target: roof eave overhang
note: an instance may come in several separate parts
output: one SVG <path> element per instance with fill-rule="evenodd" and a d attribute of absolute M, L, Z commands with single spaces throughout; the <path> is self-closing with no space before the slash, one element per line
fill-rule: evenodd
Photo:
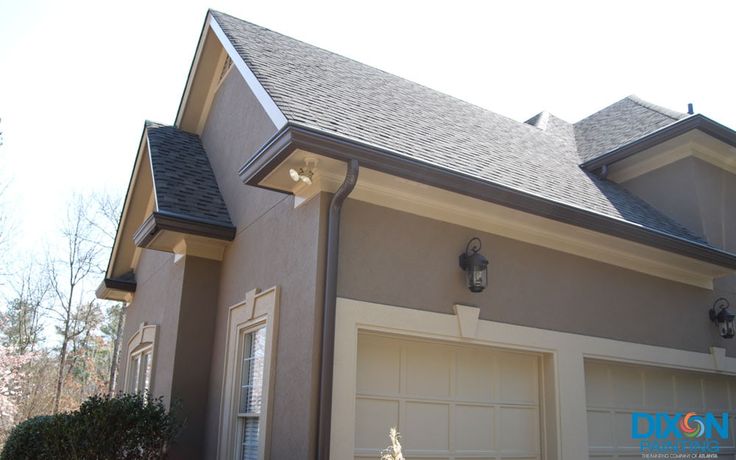
<path fill-rule="evenodd" d="M 135 292 L 137 287 L 137 282 L 130 280 L 114 279 L 106 277 L 99 285 L 95 292 L 97 298 L 108 300 L 124 302 L 129 302 Z"/>
<path fill-rule="evenodd" d="M 134 281 L 117 279 L 105 278 L 104 280 L 104 284 L 106 288 L 122 291 L 129 293 L 135 292 L 138 284 Z"/>
<path fill-rule="evenodd" d="M 695 114 L 664 127 L 649 134 L 585 162 L 581 164 L 581 168 L 590 172 L 594 172 L 604 167 L 625 159 L 669 140 L 693 130 L 698 130 L 731 146 L 736 146 L 736 131 L 729 128 L 701 114 Z"/>
<path fill-rule="evenodd" d="M 226 241 L 231 241 L 235 238 L 236 230 L 234 226 L 219 223 L 185 216 L 170 212 L 162 211 L 157 211 L 150 214 L 137 230 L 133 236 L 133 240 L 136 246 L 145 248 L 149 247 L 152 241 L 163 231 L 168 231 L 197 236 L 215 240 Z"/>
<path fill-rule="evenodd" d="M 258 186 L 284 160 L 297 149 L 304 150 L 342 161 L 357 159 L 363 167 L 493 203 L 514 209 L 649 246 L 730 269 L 736 269 L 736 255 L 674 236 L 536 196 L 410 158 L 383 148 L 290 121 L 270 139 L 239 171 L 240 178 L 247 185 Z M 736 133 L 702 116 L 709 122 Z"/>

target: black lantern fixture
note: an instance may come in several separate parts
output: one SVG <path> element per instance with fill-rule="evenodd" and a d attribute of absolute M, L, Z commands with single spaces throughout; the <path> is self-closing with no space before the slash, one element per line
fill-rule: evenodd
<path fill-rule="evenodd" d="M 736 329 L 734 325 L 734 320 L 736 317 L 729 309 L 730 305 L 727 299 L 723 297 L 716 299 L 712 307 L 709 312 L 710 319 L 718 326 L 721 337 L 728 339 L 729 338 L 733 338 L 736 333 Z"/>
<path fill-rule="evenodd" d="M 479 252 L 482 246 L 481 240 L 475 236 L 468 242 L 464 253 L 459 256 L 459 265 L 465 272 L 467 285 L 470 291 L 474 293 L 478 293 L 483 291 L 487 285 L 487 272 L 488 260 L 482 255 Z"/>

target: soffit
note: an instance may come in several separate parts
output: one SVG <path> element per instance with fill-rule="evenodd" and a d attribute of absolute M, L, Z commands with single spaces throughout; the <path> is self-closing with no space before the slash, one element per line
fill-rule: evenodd
<path fill-rule="evenodd" d="M 711 289 L 713 279 L 730 273 L 732 269 L 656 248 L 521 211 L 414 181 L 394 176 L 363 167 L 356 186 L 350 198 L 518 240 L 671 280 Z M 294 194 L 296 206 L 323 191 L 334 193 L 344 179 L 346 169 L 345 162 L 297 149 L 260 182 L 260 186 Z M 316 164 L 312 185 L 292 181 L 288 169 L 305 167 L 307 157 Z"/>

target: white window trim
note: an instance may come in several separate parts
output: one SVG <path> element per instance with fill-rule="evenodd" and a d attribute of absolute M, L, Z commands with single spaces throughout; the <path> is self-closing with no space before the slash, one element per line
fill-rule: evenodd
<path fill-rule="evenodd" d="M 144 322 L 140 324 L 139 328 L 128 341 L 128 354 L 127 359 L 124 385 L 123 389 L 126 393 L 130 391 L 132 373 L 131 375 L 133 362 L 136 357 L 145 353 L 150 352 L 151 370 L 151 375 L 149 385 L 149 391 L 153 389 L 155 372 L 155 346 L 158 329 L 158 325 L 148 325 Z M 135 379 L 140 378 L 136 372 Z"/>
<path fill-rule="evenodd" d="M 587 410 L 585 396 L 584 359 L 589 358 L 730 375 L 736 375 L 736 358 L 726 357 L 724 349 L 712 347 L 710 353 L 701 353 L 514 325 L 478 319 L 479 308 L 455 305 L 455 315 L 443 314 L 341 298 L 337 302 L 331 440 L 331 459 L 353 458 L 354 454 L 355 436 L 355 404 L 358 333 L 363 330 L 470 343 L 544 353 L 549 358 L 545 361 L 544 372 L 549 374 L 548 415 L 543 421 L 543 435 L 547 450 L 544 458 L 550 460 L 588 458 Z"/>
<path fill-rule="evenodd" d="M 149 345 L 137 349 L 129 355 L 129 368 L 131 372 L 128 379 L 127 386 L 127 392 L 132 393 L 140 393 L 146 391 L 150 392 L 153 374 L 153 347 Z M 147 388 L 145 382 L 146 369 L 144 369 L 150 365 L 151 371 L 151 375 L 149 380 Z M 148 360 L 144 363 L 141 358 L 146 355 L 148 355 Z M 131 388 L 133 384 L 132 378 L 135 378 L 135 388 Z M 144 365 L 144 368 L 139 368 L 138 365 Z"/>
<path fill-rule="evenodd" d="M 254 331 L 266 325 L 266 346 L 264 355 L 263 398 L 259 422 L 259 459 L 269 458 L 270 425 L 273 393 L 272 389 L 275 364 L 274 354 L 278 328 L 278 309 L 280 292 L 278 285 L 262 292 L 258 288 L 248 292 L 244 301 L 230 307 L 228 315 L 228 326 L 227 330 L 219 427 L 219 435 L 217 459 L 232 460 L 239 451 L 241 442 L 238 438 L 237 425 L 240 367 L 239 352 L 240 338 L 243 334 Z"/>

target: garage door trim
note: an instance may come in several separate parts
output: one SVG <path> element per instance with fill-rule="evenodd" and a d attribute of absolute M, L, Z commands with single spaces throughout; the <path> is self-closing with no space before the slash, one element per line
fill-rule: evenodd
<path fill-rule="evenodd" d="M 458 316 L 342 298 L 338 298 L 336 322 L 336 352 L 333 370 L 334 380 L 331 449 L 331 457 L 335 459 L 350 458 L 354 453 L 357 346 L 359 330 L 371 331 L 452 341 L 461 341 L 497 347 L 544 353 L 551 362 L 544 365 L 545 381 L 552 384 L 545 386 L 547 406 L 543 426 L 546 447 L 545 458 L 551 460 L 566 458 L 587 458 L 588 452 L 587 412 L 585 397 L 584 358 L 593 358 L 680 369 L 736 375 L 736 358 L 723 356 L 722 349 L 715 349 L 713 354 L 679 350 L 489 321 L 479 320 L 474 337 L 461 337 Z"/>

